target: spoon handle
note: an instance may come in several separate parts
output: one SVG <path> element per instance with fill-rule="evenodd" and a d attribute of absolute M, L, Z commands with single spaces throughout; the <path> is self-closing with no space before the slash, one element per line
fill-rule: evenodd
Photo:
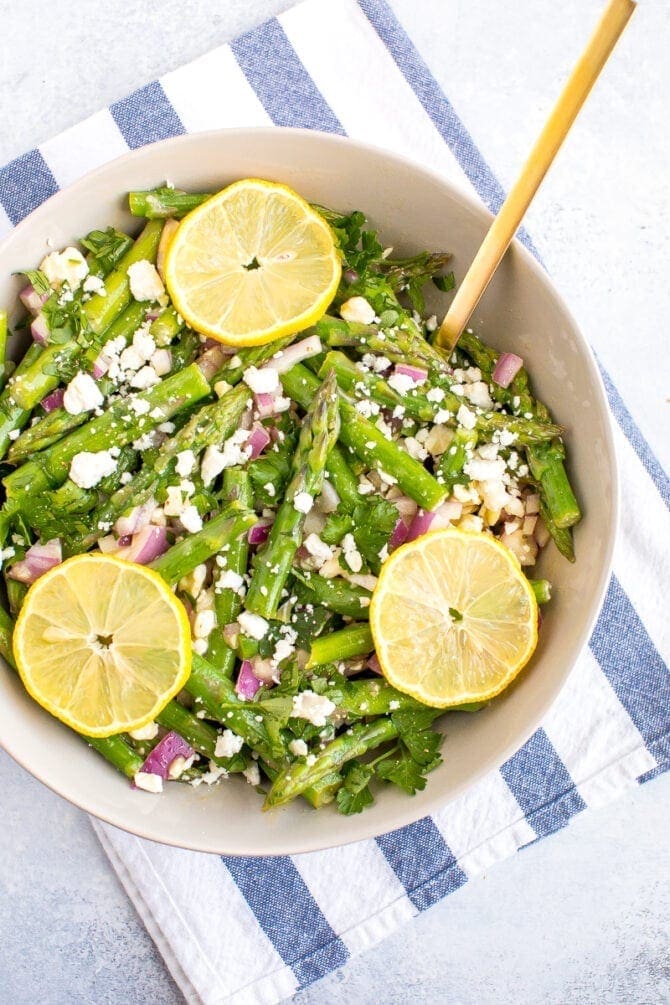
<path fill-rule="evenodd" d="M 610 0 L 587 46 L 574 68 L 560 96 L 538 138 L 518 178 L 493 221 L 487 234 L 463 280 L 437 333 L 436 344 L 451 350 L 455 345 L 505 253 L 527 209 L 635 8 L 635 0 Z"/>

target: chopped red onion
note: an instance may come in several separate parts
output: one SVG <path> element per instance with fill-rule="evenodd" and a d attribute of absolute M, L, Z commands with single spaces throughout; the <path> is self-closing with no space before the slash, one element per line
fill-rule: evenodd
<path fill-rule="evenodd" d="M 263 369 L 273 369 L 279 374 L 284 373 L 291 369 L 294 365 L 323 351 L 322 343 L 317 335 L 312 335 L 284 349 L 265 363 Z"/>
<path fill-rule="evenodd" d="M 30 282 L 19 294 L 19 298 L 26 309 L 32 313 L 37 313 L 48 299 L 50 294 L 49 293 L 41 294 L 36 291 Z"/>
<path fill-rule="evenodd" d="M 359 275 L 355 269 L 349 268 L 343 271 L 343 277 L 346 283 L 350 285 L 358 281 Z"/>
<path fill-rule="evenodd" d="M 128 534 L 129 535 L 123 535 L 117 539 L 117 551 L 119 547 L 120 548 L 129 546 L 132 540 L 132 535 Z"/>
<path fill-rule="evenodd" d="M 434 519 L 431 525 L 431 529 L 437 529 L 450 526 L 454 521 L 459 520 L 462 514 L 462 503 L 455 500 L 449 500 L 443 503 L 434 511 L 433 515 Z"/>
<path fill-rule="evenodd" d="M 428 373 L 425 369 L 407 364 L 397 364 L 395 367 L 395 373 L 408 376 L 416 383 L 422 383 L 427 379 Z"/>
<path fill-rule="evenodd" d="M 274 396 L 270 393 L 263 392 L 254 395 L 255 410 L 260 418 L 267 418 L 274 415 Z"/>
<path fill-rule="evenodd" d="M 221 345 L 217 345 L 204 351 L 196 361 L 198 366 L 206 380 L 210 381 L 220 369 L 224 362 L 226 357 L 226 353 L 222 349 Z"/>
<path fill-rule="evenodd" d="M 240 633 L 240 625 L 235 621 L 224 626 L 223 631 L 224 640 L 229 647 L 234 649 L 237 645 Z"/>
<path fill-rule="evenodd" d="M 261 682 L 254 674 L 252 663 L 248 660 L 244 660 L 241 665 L 235 688 L 237 694 L 244 699 L 253 699 L 258 690 L 262 686 Z"/>
<path fill-rule="evenodd" d="M 101 355 L 96 358 L 92 368 L 92 375 L 95 381 L 101 379 L 109 368 L 109 360 L 103 355 Z"/>
<path fill-rule="evenodd" d="M 145 773 L 155 774 L 167 780 L 169 776 L 170 767 L 177 758 L 182 758 L 186 760 L 193 757 L 195 753 L 194 749 L 176 732 L 170 731 L 157 743 L 145 760 L 141 770 Z"/>
<path fill-rule="evenodd" d="M 34 341 L 41 345 L 46 345 L 48 341 L 50 333 L 50 329 L 45 315 L 41 311 L 33 319 L 30 326 L 31 335 Z"/>
<path fill-rule="evenodd" d="M 255 655 L 251 660 L 252 668 L 255 677 L 263 684 L 270 685 L 274 683 L 278 672 L 271 658 L 264 658 L 259 655 Z"/>
<path fill-rule="evenodd" d="M 502 353 L 499 357 L 493 372 L 492 377 L 493 382 L 504 388 L 508 387 L 523 365 L 523 359 L 514 353 Z"/>
<path fill-rule="evenodd" d="M 376 653 L 373 654 L 367 661 L 365 665 L 369 669 L 375 673 L 382 675 L 382 670 L 377 657 Z"/>
<path fill-rule="evenodd" d="M 63 406 L 64 390 L 65 389 L 59 388 L 44 397 L 41 402 L 41 406 L 47 413 Z"/>
<path fill-rule="evenodd" d="M 259 545 L 266 542 L 270 532 L 271 524 L 259 521 L 250 528 L 247 535 L 248 543 L 251 545 Z"/>
<path fill-rule="evenodd" d="M 257 458 L 271 441 L 271 437 L 268 431 L 259 423 L 254 423 L 252 427 L 250 435 L 247 441 L 247 446 L 251 446 L 251 460 Z"/>
<path fill-rule="evenodd" d="M 28 584 L 32 583 L 45 573 L 62 562 L 62 551 L 60 539 L 56 538 L 49 541 L 44 544 L 37 543 L 31 546 L 27 551 L 24 558 L 12 566 L 8 573 L 9 578 Z"/>
<path fill-rule="evenodd" d="M 389 499 L 397 509 L 399 514 L 409 525 L 416 514 L 418 509 L 417 503 L 407 495 L 400 495 L 395 498 Z"/>
<path fill-rule="evenodd" d="M 431 527 L 435 518 L 435 513 L 419 509 L 408 530 L 407 541 L 412 541 L 426 533 Z"/>
<path fill-rule="evenodd" d="M 334 487 L 328 478 L 324 478 L 321 493 L 318 502 L 318 508 L 321 513 L 330 513 L 335 511 L 339 505 L 340 499 L 338 494 Z"/>
<path fill-rule="evenodd" d="M 117 535 L 121 537 L 134 534 L 141 530 L 149 524 L 152 515 L 156 507 L 156 503 L 153 497 L 141 505 L 134 507 L 129 513 L 118 518 L 114 525 L 114 529 Z"/>
<path fill-rule="evenodd" d="M 168 549 L 167 528 L 162 526 L 150 525 L 133 535 L 128 546 L 119 548 L 116 553 L 117 557 L 139 564 L 148 564 Z"/>
<path fill-rule="evenodd" d="M 396 524 L 389 540 L 389 547 L 393 549 L 397 548 L 407 540 L 410 528 L 406 522 L 401 518 L 399 518 Z"/>
<path fill-rule="evenodd" d="M 109 534 L 99 539 L 97 543 L 100 551 L 105 554 L 110 554 L 116 552 L 119 546 L 119 542 L 113 534 Z M 127 538 L 127 543 L 130 544 L 130 537 Z"/>

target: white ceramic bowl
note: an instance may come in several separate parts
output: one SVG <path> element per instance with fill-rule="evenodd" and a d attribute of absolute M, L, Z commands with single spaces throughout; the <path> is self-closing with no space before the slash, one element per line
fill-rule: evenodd
<path fill-rule="evenodd" d="M 161 842 L 211 852 L 252 855 L 283 854 L 323 848 L 384 833 L 430 813 L 462 793 L 518 750 L 535 730 L 562 687 L 597 617 L 608 578 L 617 518 L 616 466 L 606 398 L 593 356 L 566 307 L 541 268 L 520 244 L 514 243 L 478 308 L 473 323 L 494 346 L 517 352 L 526 360 L 538 394 L 566 427 L 570 471 L 586 517 L 575 531 L 577 562 L 571 565 L 549 546 L 538 571 L 554 583 L 554 599 L 545 610 L 538 651 L 516 685 L 477 715 L 453 713 L 444 717 L 444 764 L 429 777 L 426 790 L 412 798 L 389 786 L 379 792 L 375 805 L 360 815 L 345 818 L 330 808 L 316 812 L 300 800 L 279 811 L 260 813 L 261 800 L 252 788 L 236 779 L 212 788 L 170 785 L 161 797 L 136 791 L 83 742 L 29 699 L 14 673 L 0 666 L 0 744 L 25 768 L 59 794 L 98 817 L 127 830 Z M 95 227 L 138 228 L 126 209 L 126 191 L 156 186 L 165 180 L 189 190 L 217 190 L 235 179 L 253 175 L 287 183 L 308 199 L 342 210 L 362 209 L 397 253 L 412 253 L 424 249 L 451 249 L 456 280 L 462 277 L 491 222 L 489 213 L 435 174 L 390 153 L 335 136 L 300 130 L 242 129 L 180 137 L 142 148 L 98 169 L 48 201 L 20 224 L 0 246 L 0 304 L 13 305 L 20 285 L 13 271 L 36 266 L 45 253 L 47 236 L 60 248 Z M 430 306 L 441 314 L 449 300 L 437 292 Z"/>

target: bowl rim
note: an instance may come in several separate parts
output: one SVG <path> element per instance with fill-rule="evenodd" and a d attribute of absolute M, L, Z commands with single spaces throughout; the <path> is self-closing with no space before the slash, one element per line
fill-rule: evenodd
<path fill-rule="evenodd" d="M 561 294 L 545 269 L 516 236 L 510 246 L 526 268 L 556 303 L 583 350 L 591 381 L 598 395 L 597 407 L 604 420 L 604 437 L 612 482 L 612 521 L 591 613 L 574 644 L 576 656 L 563 671 L 532 717 L 498 753 L 489 755 L 468 779 L 455 783 L 448 793 L 436 791 L 425 796 L 418 812 L 411 808 L 416 805 L 409 797 L 393 826 L 381 829 L 365 813 L 357 816 L 355 834 L 334 841 L 325 834 L 322 840 L 296 838 L 291 850 L 242 850 L 226 847 L 224 833 L 220 844 L 195 837 L 192 842 L 174 839 L 152 824 L 151 816 L 129 825 L 122 812 L 101 811 L 94 802 L 66 791 L 64 786 L 45 781 L 28 761 L 19 746 L 4 739 L 0 718 L 0 747 L 18 764 L 49 789 L 94 818 L 135 836 L 169 846 L 208 853 L 245 857 L 292 854 L 322 850 L 380 836 L 413 823 L 445 807 L 475 785 L 487 774 L 498 769 L 523 746 L 539 727 L 558 697 L 591 635 L 602 608 L 612 571 L 613 558 L 620 520 L 620 476 L 614 436 L 614 422 L 605 387 L 594 352 Z M 58 204 L 73 188 L 102 176 L 111 169 L 133 164 L 158 148 L 165 150 L 167 157 L 172 149 L 226 136 L 243 138 L 250 135 L 265 135 L 271 143 L 277 134 L 313 137 L 316 142 L 352 147 L 386 159 L 426 177 L 443 188 L 488 226 L 495 216 L 471 194 L 436 170 L 382 146 L 323 131 L 291 127 L 269 126 L 251 126 L 209 130 L 183 134 L 147 144 L 107 161 L 57 191 L 14 226 L 0 242 L 0 255 L 17 233 L 30 229 L 35 215 Z M 11 671 L 6 661 L 0 656 L 0 663 Z"/>

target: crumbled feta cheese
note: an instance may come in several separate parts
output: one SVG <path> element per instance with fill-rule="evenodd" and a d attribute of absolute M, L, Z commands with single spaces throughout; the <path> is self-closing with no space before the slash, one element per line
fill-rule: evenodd
<path fill-rule="evenodd" d="M 490 481 L 485 481 L 481 484 L 481 488 L 484 504 L 488 510 L 499 511 L 505 507 L 510 498 L 503 482 L 499 479 L 495 479 Z"/>
<path fill-rule="evenodd" d="M 361 554 L 359 552 L 353 535 L 350 533 L 344 536 L 342 543 L 344 557 L 352 572 L 356 573 L 360 572 L 363 563 Z"/>
<path fill-rule="evenodd" d="M 427 400 L 435 403 L 439 403 L 444 400 L 445 394 L 444 390 L 440 388 L 432 388 L 427 391 L 426 396 Z"/>
<path fill-rule="evenodd" d="M 484 381 L 477 381 L 465 386 L 464 390 L 466 396 L 473 405 L 486 409 L 493 408 L 493 402 L 490 396 L 488 386 Z"/>
<path fill-rule="evenodd" d="M 409 436 L 404 438 L 403 442 L 408 454 L 414 459 L 422 461 L 427 457 L 427 451 L 418 440 L 414 437 Z"/>
<path fill-rule="evenodd" d="M 260 770 L 258 764 L 253 760 L 242 773 L 250 785 L 257 786 L 260 784 Z"/>
<path fill-rule="evenodd" d="M 364 399 L 356 402 L 354 406 L 357 411 L 364 417 L 368 419 L 379 414 L 380 410 L 380 406 L 378 403 L 368 399 Z"/>
<path fill-rule="evenodd" d="M 157 794 L 163 792 L 163 781 L 162 776 L 152 773 L 140 771 L 134 774 L 134 785 L 138 788 L 151 793 Z"/>
<path fill-rule="evenodd" d="M 130 381 L 131 387 L 141 389 L 148 389 L 161 381 L 159 376 L 151 366 L 146 365 L 141 367 L 132 377 Z"/>
<path fill-rule="evenodd" d="M 295 739 L 290 742 L 288 746 L 291 753 L 296 757 L 308 755 L 308 747 L 304 740 L 300 739 Z"/>
<path fill-rule="evenodd" d="M 65 282 L 71 291 L 78 289 L 84 279 L 88 274 L 89 270 L 87 262 L 79 250 L 73 247 L 67 247 L 61 252 L 52 252 L 43 259 L 39 267 L 46 277 L 53 288 L 58 290 Z"/>
<path fill-rule="evenodd" d="M 372 324 L 376 316 L 373 308 L 367 300 L 361 296 L 354 296 L 343 303 L 340 308 L 340 315 L 345 321 L 366 324 Z"/>
<path fill-rule="evenodd" d="M 157 301 L 165 295 L 165 287 L 154 265 L 149 260 L 144 259 L 129 265 L 127 272 L 131 294 L 136 301 Z"/>
<path fill-rule="evenodd" d="M 224 380 L 220 380 L 215 383 L 213 388 L 218 398 L 222 397 L 233 387 L 229 383 Z"/>
<path fill-rule="evenodd" d="M 272 368 L 257 368 L 254 366 L 250 366 L 244 371 L 242 379 L 253 392 L 257 394 L 275 392 L 279 387 L 279 376 L 277 371 Z"/>
<path fill-rule="evenodd" d="M 297 718 L 303 718 L 318 727 L 325 726 L 327 719 L 336 708 L 335 704 L 329 699 L 310 690 L 305 690 L 294 696 L 293 701 L 292 715 Z"/>
<path fill-rule="evenodd" d="M 400 702 L 397 700 L 391 700 L 389 703 L 389 710 L 392 711 L 398 710 L 400 706 Z"/>
<path fill-rule="evenodd" d="M 309 767 L 316 763 L 316 754 L 311 753 L 306 756 L 305 761 L 306 765 Z"/>
<path fill-rule="evenodd" d="M 105 477 L 111 474 L 116 469 L 116 460 L 110 450 L 95 452 L 84 451 L 74 455 L 70 464 L 69 477 L 78 486 L 85 489 L 94 487 Z"/>
<path fill-rule="evenodd" d="M 223 758 L 231 758 L 241 750 L 244 742 L 243 738 L 237 735 L 231 729 L 225 729 L 217 738 L 215 749 L 215 756 Z"/>
<path fill-rule="evenodd" d="M 291 642 L 289 638 L 281 638 L 276 644 L 272 657 L 272 663 L 275 668 L 278 667 L 281 662 L 293 655 L 295 651 L 295 644 Z"/>
<path fill-rule="evenodd" d="M 445 409 L 438 409 L 435 415 L 433 420 L 436 425 L 444 425 L 448 423 L 451 419 L 451 415 L 449 411 Z"/>
<path fill-rule="evenodd" d="M 501 479 L 505 469 L 505 465 L 503 459 L 487 460 L 480 458 L 474 457 L 464 464 L 464 471 L 473 481 L 487 481 L 497 479 Z"/>
<path fill-rule="evenodd" d="M 443 425 L 436 425 L 431 428 L 425 440 L 425 447 L 432 456 L 438 456 L 444 453 L 449 446 L 453 437 L 452 431 Z"/>
<path fill-rule="evenodd" d="M 90 294 L 97 294 L 101 296 L 105 296 L 107 295 L 104 283 L 101 277 L 92 274 L 85 277 L 83 284 L 83 291 Z"/>
<path fill-rule="evenodd" d="M 196 615 L 193 621 L 193 634 L 195 638 L 208 638 L 216 625 L 216 616 L 213 610 L 208 609 L 199 611 Z"/>
<path fill-rule="evenodd" d="M 315 533 L 310 533 L 303 542 L 304 546 L 310 555 L 314 557 L 321 564 L 329 560 L 333 554 L 333 549 L 327 544 Z"/>
<path fill-rule="evenodd" d="M 226 570 L 218 577 L 217 586 L 220 589 L 230 589 L 237 593 L 240 591 L 244 584 L 243 576 L 232 570 Z"/>
<path fill-rule="evenodd" d="M 207 639 L 201 638 L 197 638 L 192 641 L 192 648 L 199 656 L 204 656 L 208 649 L 208 643 Z"/>
<path fill-rule="evenodd" d="M 191 767 L 195 759 L 195 754 L 194 754 L 187 758 L 180 756 L 175 757 L 168 767 L 168 778 L 171 780 L 178 780 L 182 774 Z"/>
<path fill-rule="evenodd" d="M 175 470 L 180 477 L 184 478 L 191 474 L 195 466 L 196 462 L 195 454 L 192 450 L 188 449 L 177 453 L 176 458 Z"/>
<path fill-rule="evenodd" d="M 360 476 L 358 484 L 358 490 L 359 494 L 363 495 L 367 495 L 372 494 L 375 490 L 375 486 L 369 479 L 364 476 Z"/>
<path fill-rule="evenodd" d="M 134 332 L 132 345 L 144 363 L 150 360 L 156 350 L 156 344 L 154 339 L 144 324 Z"/>
<path fill-rule="evenodd" d="M 473 429 L 476 424 L 476 416 L 474 412 L 469 409 L 464 405 L 461 405 L 457 413 L 456 417 L 459 424 L 466 429 Z"/>
<path fill-rule="evenodd" d="M 246 610 L 240 613 L 237 620 L 242 630 L 246 635 L 259 641 L 264 637 L 269 628 L 269 623 L 263 617 Z"/>
<path fill-rule="evenodd" d="M 434 332 L 437 328 L 438 324 L 438 320 L 436 315 L 431 315 L 425 322 L 425 327 L 427 332 L 430 333 Z"/>
<path fill-rule="evenodd" d="M 201 563 L 179 581 L 179 589 L 186 593 L 196 600 L 203 587 L 207 577 L 207 564 Z"/>
<path fill-rule="evenodd" d="M 309 513 L 313 505 L 313 498 L 311 494 L 302 490 L 296 494 L 293 500 L 293 507 L 299 512 L 305 514 Z"/>
<path fill-rule="evenodd" d="M 135 730 L 129 731 L 129 735 L 134 739 L 139 741 L 146 740 L 152 740 L 157 736 L 159 728 L 157 722 L 151 722 L 146 725 Z"/>
<path fill-rule="evenodd" d="M 63 395 L 63 406 L 69 414 L 76 415 L 92 410 L 102 405 L 104 398 L 96 383 L 88 373 L 78 372 L 69 383 Z"/>
<path fill-rule="evenodd" d="M 144 361 L 136 348 L 132 345 L 123 349 L 119 356 L 119 366 L 125 371 L 136 371 L 142 367 Z"/>
<path fill-rule="evenodd" d="M 147 414 L 150 410 L 150 404 L 145 400 L 137 397 L 133 397 L 128 400 L 128 405 L 131 410 L 135 412 L 135 414 L 139 416 Z"/>
<path fill-rule="evenodd" d="M 201 475 L 204 485 L 208 486 L 224 468 L 244 463 L 249 457 L 251 453 L 251 448 L 248 444 L 248 430 L 238 430 L 224 442 L 222 451 L 212 444 L 205 451 L 201 463 Z"/>
<path fill-rule="evenodd" d="M 179 517 L 181 523 L 185 530 L 190 533 L 196 533 L 202 529 L 203 525 L 202 519 L 195 505 L 190 504 L 183 509 Z"/>
<path fill-rule="evenodd" d="M 405 395 L 410 390 L 415 387 L 415 382 L 410 375 L 402 373 L 393 373 L 388 377 L 387 382 L 391 387 L 401 395 Z"/>
<path fill-rule="evenodd" d="M 179 486 L 168 486 L 166 499 L 163 508 L 164 514 L 169 517 L 180 517 L 185 507 L 185 503 L 183 497 L 182 492 Z"/>

